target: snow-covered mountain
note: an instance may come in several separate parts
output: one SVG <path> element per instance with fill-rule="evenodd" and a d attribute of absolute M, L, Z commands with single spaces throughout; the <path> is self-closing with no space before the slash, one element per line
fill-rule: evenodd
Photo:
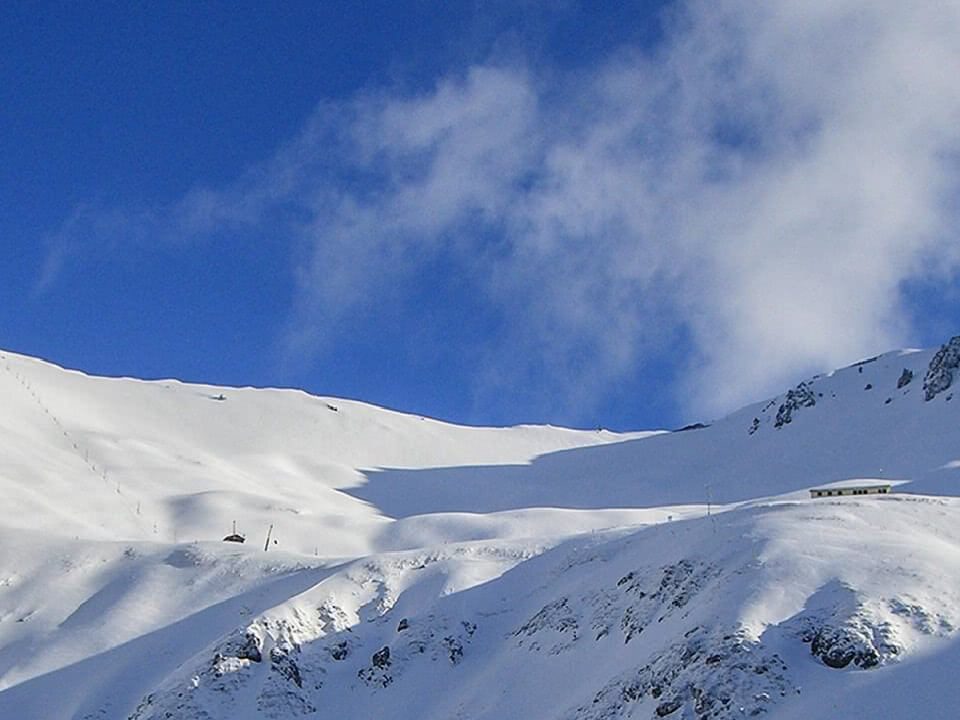
<path fill-rule="evenodd" d="M 0 355 L 0 487 L 6 511 L 0 524 L 0 718 L 211 719 L 322 717 L 606 719 L 776 717 L 957 718 L 960 689 L 953 679 L 960 643 L 960 397 L 954 400 L 953 374 L 960 371 L 960 337 L 935 350 L 893 352 L 802 383 L 779 397 L 746 408 L 708 426 L 681 431 L 620 434 L 544 427 L 466 428 L 347 401 L 288 391 L 209 387 L 165 381 L 95 378 L 7 352 Z M 810 499 L 809 489 L 867 479 L 894 485 L 892 495 Z M 247 543 L 221 543 L 235 522 Z"/>

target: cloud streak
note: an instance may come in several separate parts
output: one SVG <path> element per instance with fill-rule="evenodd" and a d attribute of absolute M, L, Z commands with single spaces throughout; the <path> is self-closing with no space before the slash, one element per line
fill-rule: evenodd
<path fill-rule="evenodd" d="M 195 191 L 167 211 L 111 216 L 79 215 L 62 228 L 40 285 L 52 284 L 58 262 L 85 235 L 197 239 L 228 227 L 279 227 L 298 238 L 296 307 L 285 330 L 286 354 L 309 357 L 344 330 L 344 323 L 387 303 L 407 304 L 439 255 L 462 277 L 462 287 L 500 319 L 474 380 L 480 401 L 506 389 L 565 399 L 572 407 L 607 396 L 637 367 L 677 351 L 678 336 L 688 339 L 672 364 L 683 368 L 674 389 L 685 412 L 719 414 L 779 389 L 799 376 L 915 340 L 903 283 L 915 281 L 953 282 L 960 260 L 956 243 L 960 91 L 954 79 L 960 66 L 960 8 L 950 3 L 789 0 L 773 3 L 718 0 L 675 7 L 663 44 L 652 53 L 620 48 L 601 66 L 558 77 L 547 69 L 497 62 L 455 70 L 419 95 L 374 89 L 341 104 L 322 104 L 298 138 L 228 189 Z"/>

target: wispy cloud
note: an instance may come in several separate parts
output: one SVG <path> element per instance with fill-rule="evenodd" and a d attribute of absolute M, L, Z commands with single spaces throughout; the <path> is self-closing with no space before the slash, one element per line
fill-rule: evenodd
<path fill-rule="evenodd" d="M 478 391 L 532 385 L 537 393 L 561 386 L 572 404 L 612 392 L 623 375 L 670 350 L 677 332 L 689 338 L 694 349 L 675 361 L 686 369 L 675 389 L 685 406 L 714 415 L 778 389 L 801 374 L 914 340 L 903 284 L 918 279 L 951 283 L 960 262 L 956 243 L 960 96 L 955 77 L 960 64 L 960 9 L 952 3 L 794 0 L 691 2 L 675 12 L 665 43 L 652 54 L 618 48 L 602 66 L 563 76 L 500 61 L 453 71 L 429 91 L 414 95 L 373 88 L 346 103 L 321 105 L 300 136 L 228 189 L 196 191 L 166 211 L 80 213 L 60 230 L 40 284 L 49 287 L 63 258 L 85 237 L 199 238 L 233 225 L 281 227 L 299 239 L 296 307 L 284 337 L 287 354 L 312 354 L 343 329 L 343 322 L 384 302 L 408 302 L 425 269 L 441 253 L 504 322 L 486 357 Z"/>

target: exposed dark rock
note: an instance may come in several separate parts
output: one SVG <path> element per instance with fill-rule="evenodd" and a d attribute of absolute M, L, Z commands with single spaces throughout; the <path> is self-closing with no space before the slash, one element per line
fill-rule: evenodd
<path fill-rule="evenodd" d="M 938 394 L 950 388 L 953 380 L 953 373 L 960 365 L 960 336 L 956 336 L 940 348 L 931 361 L 923 382 L 924 397 L 926 401 L 932 400 Z"/>
<path fill-rule="evenodd" d="M 860 615 L 855 615 L 840 625 L 827 624 L 811 628 L 801 636 L 802 640 L 810 643 L 811 653 L 829 667 L 837 669 L 845 668 L 851 665 L 864 669 L 875 667 L 885 660 L 899 654 L 900 648 L 891 640 L 889 627 L 885 623 L 875 624 Z"/>
<path fill-rule="evenodd" d="M 795 388 L 787 392 L 783 403 L 779 406 L 776 418 L 773 426 L 778 429 L 792 422 L 794 413 L 803 407 L 812 407 L 816 405 L 816 395 L 806 382 L 802 382 Z"/>
<path fill-rule="evenodd" d="M 402 618 L 398 624 L 397 628 L 397 632 L 401 632 L 409 628 L 409 622 L 407 618 Z"/>
<path fill-rule="evenodd" d="M 862 638 L 846 629 L 826 628 L 817 632 L 811 640 L 811 653 L 829 667 L 840 669 L 847 667 L 851 662 L 858 666 L 866 669 L 879 664 L 879 655 L 873 647 L 864 643 Z"/>
<path fill-rule="evenodd" d="M 612 681 L 596 693 L 591 703 L 577 708 L 568 717 L 580 720 L 610 720 L 635 716 L 632 705 L 647 697 L 659 702 L 654 710 L 654 717 L 666 717 L 679 711 L 678 716 L 700 720 L 725 720 L 766 713 L 773 699 L 784 697 L 789 687 L 786 675 L 787 667 L 778 655 L 766 652 L 758 642 L 747 637 L 740 630 L 723 636 L 698 628 L 692 636 L 655 655 L 644 665 Z"/>
<path fill-rule="evenodd" d="M 454 665 L 459 664 L 463 657 L 463 645 L 458 638 L 451 636 L 446 636 L 443 640 L 443 645 L 447 648 L 449 661 Z"/>
<path fill-rule="evenodd" d="M 518 644 L 525 645 L 531 650 L 542 650 L 541 643 L 537 636 L 548 637 L 553 641 L 557 639 L 557 635 L 561 636 L 560 641 L 553 644 L 547 651 L 551 654 L 557 654 L 566 650 L 579 639 L 580 632 L 580 625 L 578 619 L 569 602 L 568 598 L 565 597 L 546 605 L 514 632 L 514 636 L 520 638 Z"/>
<path fill-rule="evenodd" d="M 629 573 L 618 581 L 618 585 L 633 601 L 624 609 L 620 624 L 624 637 L 624 642 L 628 643 L 654 621 L 660 622 L 673 613 L 685 607 L 692 597 L 698 593 L 715 574 L 713 569 L 684 560 L 661 568 L 659 583 L 652 587 L 648 584 L 652 574 Z"/>
<path fill-rule="evenodd" d="M 236 649 L 235 657 L 242 659 L 246 659 L 258 663 L 262 661 L 262 639 L 257 635 L 251 632 L 247 632 L 243 640 Z"/>
<path fill-rule="evenodd" d="M 664 717 L 671 714 L 680 708 L 684 703 L 676 697 L 657 706 L 655 712 L 658 717 Z"/>
<path fill-rule="evenodd" d="M 390 657 L 390 651 L 389 646 L 384 646 L 382 649 L 374 653 L 371 659 L 372 665 L 377 668 L 386 668 L 391 664 Z"/>
<path fill-rule="evenodd" d="M 302 687 L 303 683 L 301 673 L 297 663 L 293 660 L 289 654 L 274 647 L 270 654 L 271 664 L 271 669 L 275 671 L 298 687 Z"/>
<path fill-rule="evenodd" d="M 327 648 L 329 653 L 334 660 L 339 661 L 344 660 L 350 653 L 348 641 L 340 641 L 335 643 Z"/>
<path fill-rule="evenodd" d="M 897 389 L 901 389 L 907 385 L 912 381 L 914 373 L 911 369 L 904 368 L 900 377 L 897 382 Z"/>
<path fill-rule="evenodd" d="M 388 687 L 393 681 L 393 677 L 389 671 L 392 663 L 390 650 L 388 646 L 385 646 L 380 650 L 374 653 L 371 658 L 371 665 L 361 669 L 357 672 L 357 676 L 369 686 L 373 686 Z"/>

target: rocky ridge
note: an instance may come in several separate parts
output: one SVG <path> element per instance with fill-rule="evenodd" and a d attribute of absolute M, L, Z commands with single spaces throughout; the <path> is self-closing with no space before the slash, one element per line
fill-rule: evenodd
<path fill-rule="evenodd" d="M 900 370 L 894 381 L 885 374 L 878 378 L 873 366 L 894 366 L 899 358 L 894 354 L 869 358 L 837 372 L 846 373 L 856 372 L 871 379 L 860 387 L 864 391 L 880 391 L 885 395 L 883 404 L 888 405 L 897 397 L 909 395 L 910 385 L 918 373 L 923 373 L 922 396 L 926 402 L 942 395 L 948 401 L 954 396 L 950 392 L 956 371 L 960 368 L 960 336 L 956 336 L 941 346 L 927 364 L 917 368 L 899 366 Z M 748 435 L 754 435 L 766 424 L 776 430 L 780 430 L 790 425 L 802 411 L 815 407 L 826 399 L 837 399 L 835 391 L 826 389 L 828 382 L 836 373 L 826 376 L 818 375 L 800 383 L 783 395 L 769 400 L 749 422 L 747 429 Z"/>

